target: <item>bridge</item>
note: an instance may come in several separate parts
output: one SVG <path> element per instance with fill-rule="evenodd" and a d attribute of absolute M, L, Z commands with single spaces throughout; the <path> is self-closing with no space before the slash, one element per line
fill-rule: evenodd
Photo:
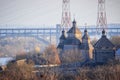
<path fill-rule="evenodd" d="M 61 36 L 61 32 L 62 28 L 61 30 L 60 26 L 58 26 L 54 28 L 0 28 L 0 39 L 11 36 L 12 37 L 17 37 L 21 36 L 28 37 L 34 37 L 46 43 L 50 43 L 49 44 L 52 42 L 55 42 L 55 41 L 51 41 L 53 40 L 53 36 L 54 37 L 56 41 L 56 45 L 57 43 L 58 45 L 60 34 Z M 120 28 L 107 28 L 107 35 L 109 36 L 120 35 Z M 97 34 L 97 35 L 101 35 L 101 32 L 97 33 L 96 34 L 96 28 L 87 28 L 89 36 L 90 35 L 91 36 L 95 36 Z M 85 28 L 78 28 L 82 31 L 80 32 L 83 32 Z M 100 27 L 98 30 L 102 31 L 102 30 Z"/>

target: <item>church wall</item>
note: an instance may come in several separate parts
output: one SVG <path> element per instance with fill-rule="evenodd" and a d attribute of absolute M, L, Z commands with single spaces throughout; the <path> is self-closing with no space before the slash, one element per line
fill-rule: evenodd
<path fill-rule="evenodd" d="M 95 52 L 95 62 L 103 62 L 103 57 L 101 52 Z"/>
<path fill-rule="evenodd" d="M 60 38 L 60 43 L 63 43 L 65 41 L 61 39 Z"/>
<path fill-rule="evenodd" d="M 97 62 L 101 62 L 105 63 L 109 61 L 109 60 L 113 60 L 115 58 L 114 53 L 114 51 L 112 50 L 106 51 L 108 50 L 101 51 L 103 50 L 98 50 L 100 51 L 96 51 L 95 54 L 95 61 Z"/>
<path fill-rule="evenodd" d="M 93 59 L 93 49 L 88 49 L 90 50 L 81 50 L 82 53 L 84 58 L 89 59 Z"/>
<path fill-rule="evenodd" d="M 84 60 L 88 60 L 89 58 L 89 50 L 81 50 L 82 56 Z"/>
<path fill-rule="evenodd" d="M 78 49 L 78 45 L 64 45 L 64 50 L 67 50 Z"/>

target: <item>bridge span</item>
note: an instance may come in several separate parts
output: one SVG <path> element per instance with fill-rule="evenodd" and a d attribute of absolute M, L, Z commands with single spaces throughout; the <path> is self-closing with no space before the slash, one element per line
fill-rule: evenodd
<path fill-rule="evenodd" d="M 18 36 L 18 37 L 22 35 L 27 36 L 31 36 L 29 35 L 36 37 L 41 37 L 45 39 L 46 37 L 46 39 L 50 44 L 52 42 L 53 38 L 52 37 L 56 38 L 56 45 L 58 43 L 60 35 L 61 35 L 61 31 L 62 29 L 58 26 L 55 28 L 0 28 L 0 38 L 11 36 Z M 120 28 L 107 28 L 107 35 L 109 36 L 120 35 Z M 101 32 L 99 32 L 103 30 L 100 28 L 99 29 L 93 28 L 87 28 L 88 32 L 90 36 L 101 35 Z M 82 31 L 80 32 L 83 32 L 85 28 L 78 28 Z M 97 34 L 97 31 L 96 30 L 100 30 Z"/>

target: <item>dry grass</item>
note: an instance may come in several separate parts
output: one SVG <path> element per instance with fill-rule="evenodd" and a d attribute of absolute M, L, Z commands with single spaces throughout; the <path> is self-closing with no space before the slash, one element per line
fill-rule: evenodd
<path fill-rule="evenodd" d="M 0 80 L 120 80 L 120 64 L 113 64 L 101 66 L 99 66 L 92 68 L 88 67 L 78 68 L 77 70 L 77 74 L 74 74 L 73 72 L 73 74 L 70 72 L 66 74 L 65 75 L 64 71 L 60 71 L 56 68 L 46 68 L 42 69 L 40 68 L 39 70 L 40 74 L 38 75 L 39 74 L 35 74 L 38 76 L 36 76 L 32 73 L 31 73 L 33 69 L 31 66 L 31 65 L 24 64 L 23 66 L 18 66 L 14 64 L 10 65 L 9 64 L 8 70 L 7 68 L 4 72 L 0 73 Z"/>
<path fill-rule="evenodd" d="M 83 68 L 79 70 L 79 74 L 80 73 L 78 76 L 77 75 L 75 80 L 120 80 L 120 64 L 118 64 L 114 65 L 110 66 L 112 65 L 100 66 L 99 66 L 95 68 L 89 69 L 91 68 Z"/>

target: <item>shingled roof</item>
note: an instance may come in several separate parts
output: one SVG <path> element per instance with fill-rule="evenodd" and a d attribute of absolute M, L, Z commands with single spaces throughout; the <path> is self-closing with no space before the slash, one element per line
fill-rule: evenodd
<path fill-rule="evenodd" d="M 64 43 L 66 45 L 77 45 L 81 44 L 80 40 L 75 37 L 73 38 L 67 38 Z"/>
<path fill-rule="evenodd" d="M 103 48 L 101 47 L 110 48 L 114 48 L 114 46 L 111 42 L 106 36 L 105 34 L 105 30 L 103 30 L 102 33 L 102 37 L 98 40 L 94 46 L 94 48 Z"/>

